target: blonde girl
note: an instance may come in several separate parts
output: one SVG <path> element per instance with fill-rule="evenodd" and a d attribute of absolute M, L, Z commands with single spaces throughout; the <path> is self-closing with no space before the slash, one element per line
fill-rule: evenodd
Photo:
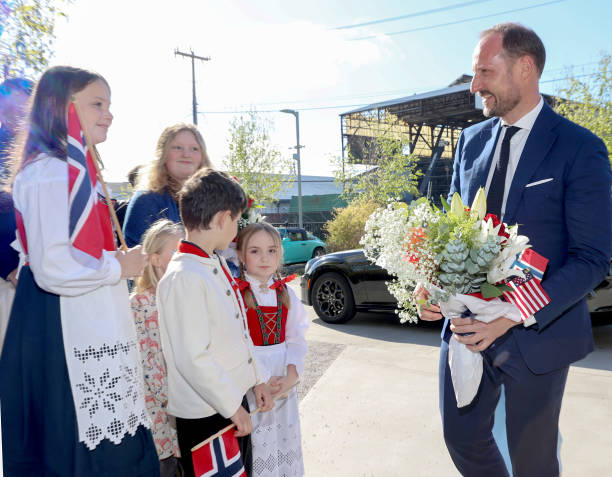
<path fill-rule="evenodd" d="M 127 209 L 123 229 L 127 244 L 131 246 L 139 244 L 145 231 L 157 220 L 164 218 L 177 223 L 181 221 L 177 201 L 177 195 L 185 181 L 198 170 L 205 167 L 212 167 L 203 137 L 194 125 L 190 124 L 179 123 L 168 127 L 161 134 L 157 143 L 155 157 L 151 163 L 138 173 L 137 191 L 131 199 Z"/>
<path fill-rule="evenodd" d="M 291 288 L 287 287 L 279 272 L 282 261 L 281 239 L 277 229 L 264 222 L 249 224 L 238 234 L 237 249 L 242 271 L 241 287 L 246 307 L 249 330 L 257 356 L 273 377 L 269 381 L 275 395 L 281 395 L 295 384 L 303 370 L 305 355 L 307 351 L 305 333 L 309 323 L 304 307 Z M 297 394 L 292 388 L 287 399 L 280 399 L 271 412 L 257 414 L 252 417 L 254 429 L 251 437 L 253 452 L 253 477 L 300 476 L 304 475 Z M 252 409 L 256 408 L 254 396 L 249 392 L 247 396 Z M 278 458 L 285 455 L 289 458 Z"/>
<path fill-rule="evenodd" d="M 163 275 L 172 256 L 184 234 L 183 227 L 169 220 L 163 219 L 154 223 L 145 233 L 143 239 L 143 249 L 150 257 L 142 275 L 136 282 L 136 291 L 130 298 L 142 360 L 142 364 L 145 383 L 145 403 L 151 418 L 153 436 L 160 463 L 160 477 L 176 476 L 178 461 L 178 445 L 175 426 L 167 412 L 167 390 L 166 367 L 161 348 L 156 300 L 156 287 L 159 280 Z"/>

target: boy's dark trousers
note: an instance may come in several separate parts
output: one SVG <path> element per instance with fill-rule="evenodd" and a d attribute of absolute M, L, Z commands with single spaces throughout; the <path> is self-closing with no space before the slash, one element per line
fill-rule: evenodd
<path fill-rule="evenodd" d="M 215 434 L 225 427 L 232 423 L 230 419 L 226 419 L 218 413 L 208 417 L 197 419 L 190 419 L 176 418 L 177 434 L 181 456 L 181 461 L 184 471 L 184 477 L 195 477 L 191 453 L 191 449 L 202 441 Z M 252 476 L 252 452 L 250 435 L 237 438 L 239 444 L 242 460 L 248 477 Z M 246 397 L 242 400 L 242 405 L 248 412 L 249 409 Z"/>

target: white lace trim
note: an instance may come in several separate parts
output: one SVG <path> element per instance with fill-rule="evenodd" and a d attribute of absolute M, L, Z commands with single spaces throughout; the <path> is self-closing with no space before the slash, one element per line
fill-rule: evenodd
<path fill-rule="evenodd" d="M 65 355 L 70 379 L 78 427 L 79 440 L 92 450 L 105 438 L 116 444 L 120 443 L 126 434 L 133 435 L 140 424 L 148 428 L 150 424 L 144 401 L 144 383 L 134 324 L 129 303 L 126 285 L 123 281 L 113 286 L 105 286 L 77 297 L 60 297 Z"/>
<path fill-rule="evenodd" d="M 73 348 L 72 374 L 78 373 L 81 379 L 73 384 L 73 395 L 79 427 L 79 440 L 85 443 L 92 450 L 105 438 L 116 444 L 120 443 L 126 433 L 133 435 L 140 424 L 150 427 L 148 417 L 142 404 L 144 385 L 138 361 L 133 362 L 134 352 L 138 353 L 136 342 L 132 341 L 118 342 L 111 346 L 104 344 L 98 348 L 94 348 L 90 345 L 85 349 Z"/>

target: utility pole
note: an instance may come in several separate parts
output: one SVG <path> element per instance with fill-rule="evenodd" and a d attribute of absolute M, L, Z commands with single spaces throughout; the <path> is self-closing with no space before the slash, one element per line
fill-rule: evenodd
<path fill-rule="evenodd" d="M 197 125 L 197 105 L 196 94 L 195 71 L 195 59 L 203 61 L 210 61 L 211 57 L 203 57 L 195 55 L 191 49 L 189 53 L 180 52 L 178 49 L 174 49 L 175 56 L 178 55 L 191 58 L 192 70 L 192 99 L 193 117 L 193 121 L 194 125 Z"/>
<path fill-rule="evenodd" d="M 293 156 L 293 158 L 297 163 L 298 202 L 298 223 L 300 228 L 303 228 L 302 194 L 302 189 L 301 172 L 300 149 L 305 146 L 300 145 L 299 126 L 299 112 L 295 110 L 288 109 L 284 109 L 280 111 L 280 112 L 294 115 L 296 123 L 296 139 L 297 143 L 295 147 L 296 152 Z"/>

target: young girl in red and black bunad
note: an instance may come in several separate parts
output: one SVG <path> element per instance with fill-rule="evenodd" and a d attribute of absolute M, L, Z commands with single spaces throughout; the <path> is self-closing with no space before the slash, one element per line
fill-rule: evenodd
<path fill-rule="evenodd" d="M 303 370 L 307 346 L 305 335 L 309 322 L 303 305 L 293 291 L 286 284 L 287 279 L 280 279 L 279 271 L 282 260 L 281 238 L 277 230 L 266 222 L 252 223 L 239 232 L 237 248 L 243 274 L 240 284 L 247 311 L 249 329 L 255 348 L 256 355 L 273 376 L 269 382 L 276 396 L 280 396 L 290 389 L 287 398 L 278 400 L 273 410 L 266 413 L 256 414 L 252 417 L 254 429 L 251 437 L 253 453 L 253 477 L 304 476 L 297 392 L 293 387 Z M 254 396 L 248 393 L 249 402 L 255 408 Z"/>
<path fill-rule="evenodd" d="M 109 110 L 111 89 L 100 75 L 76 68 L 57 66 L 45 71 L 37 84 L 15 155 L 12 189 L 17 221 L 21 266 L 0 365 L 0 398 L 2 402 L 3 468 L 5 477 L 110 475 L 114 477 L 159 476 L 159 467 L 143 397 L 143 382 L 134 324 L 131 314 L 126 278 L 140 275 L 147 259 L 138 246 L 125 252 L 116 250 L 108 206 L 103 199 L 93 164 L 87 157 L 80 129 L 86 130 L 93 145 L 104 141 L 113 118 Z M 71 102 L 73 98 L 80 110 L 80 124 Z"/>

